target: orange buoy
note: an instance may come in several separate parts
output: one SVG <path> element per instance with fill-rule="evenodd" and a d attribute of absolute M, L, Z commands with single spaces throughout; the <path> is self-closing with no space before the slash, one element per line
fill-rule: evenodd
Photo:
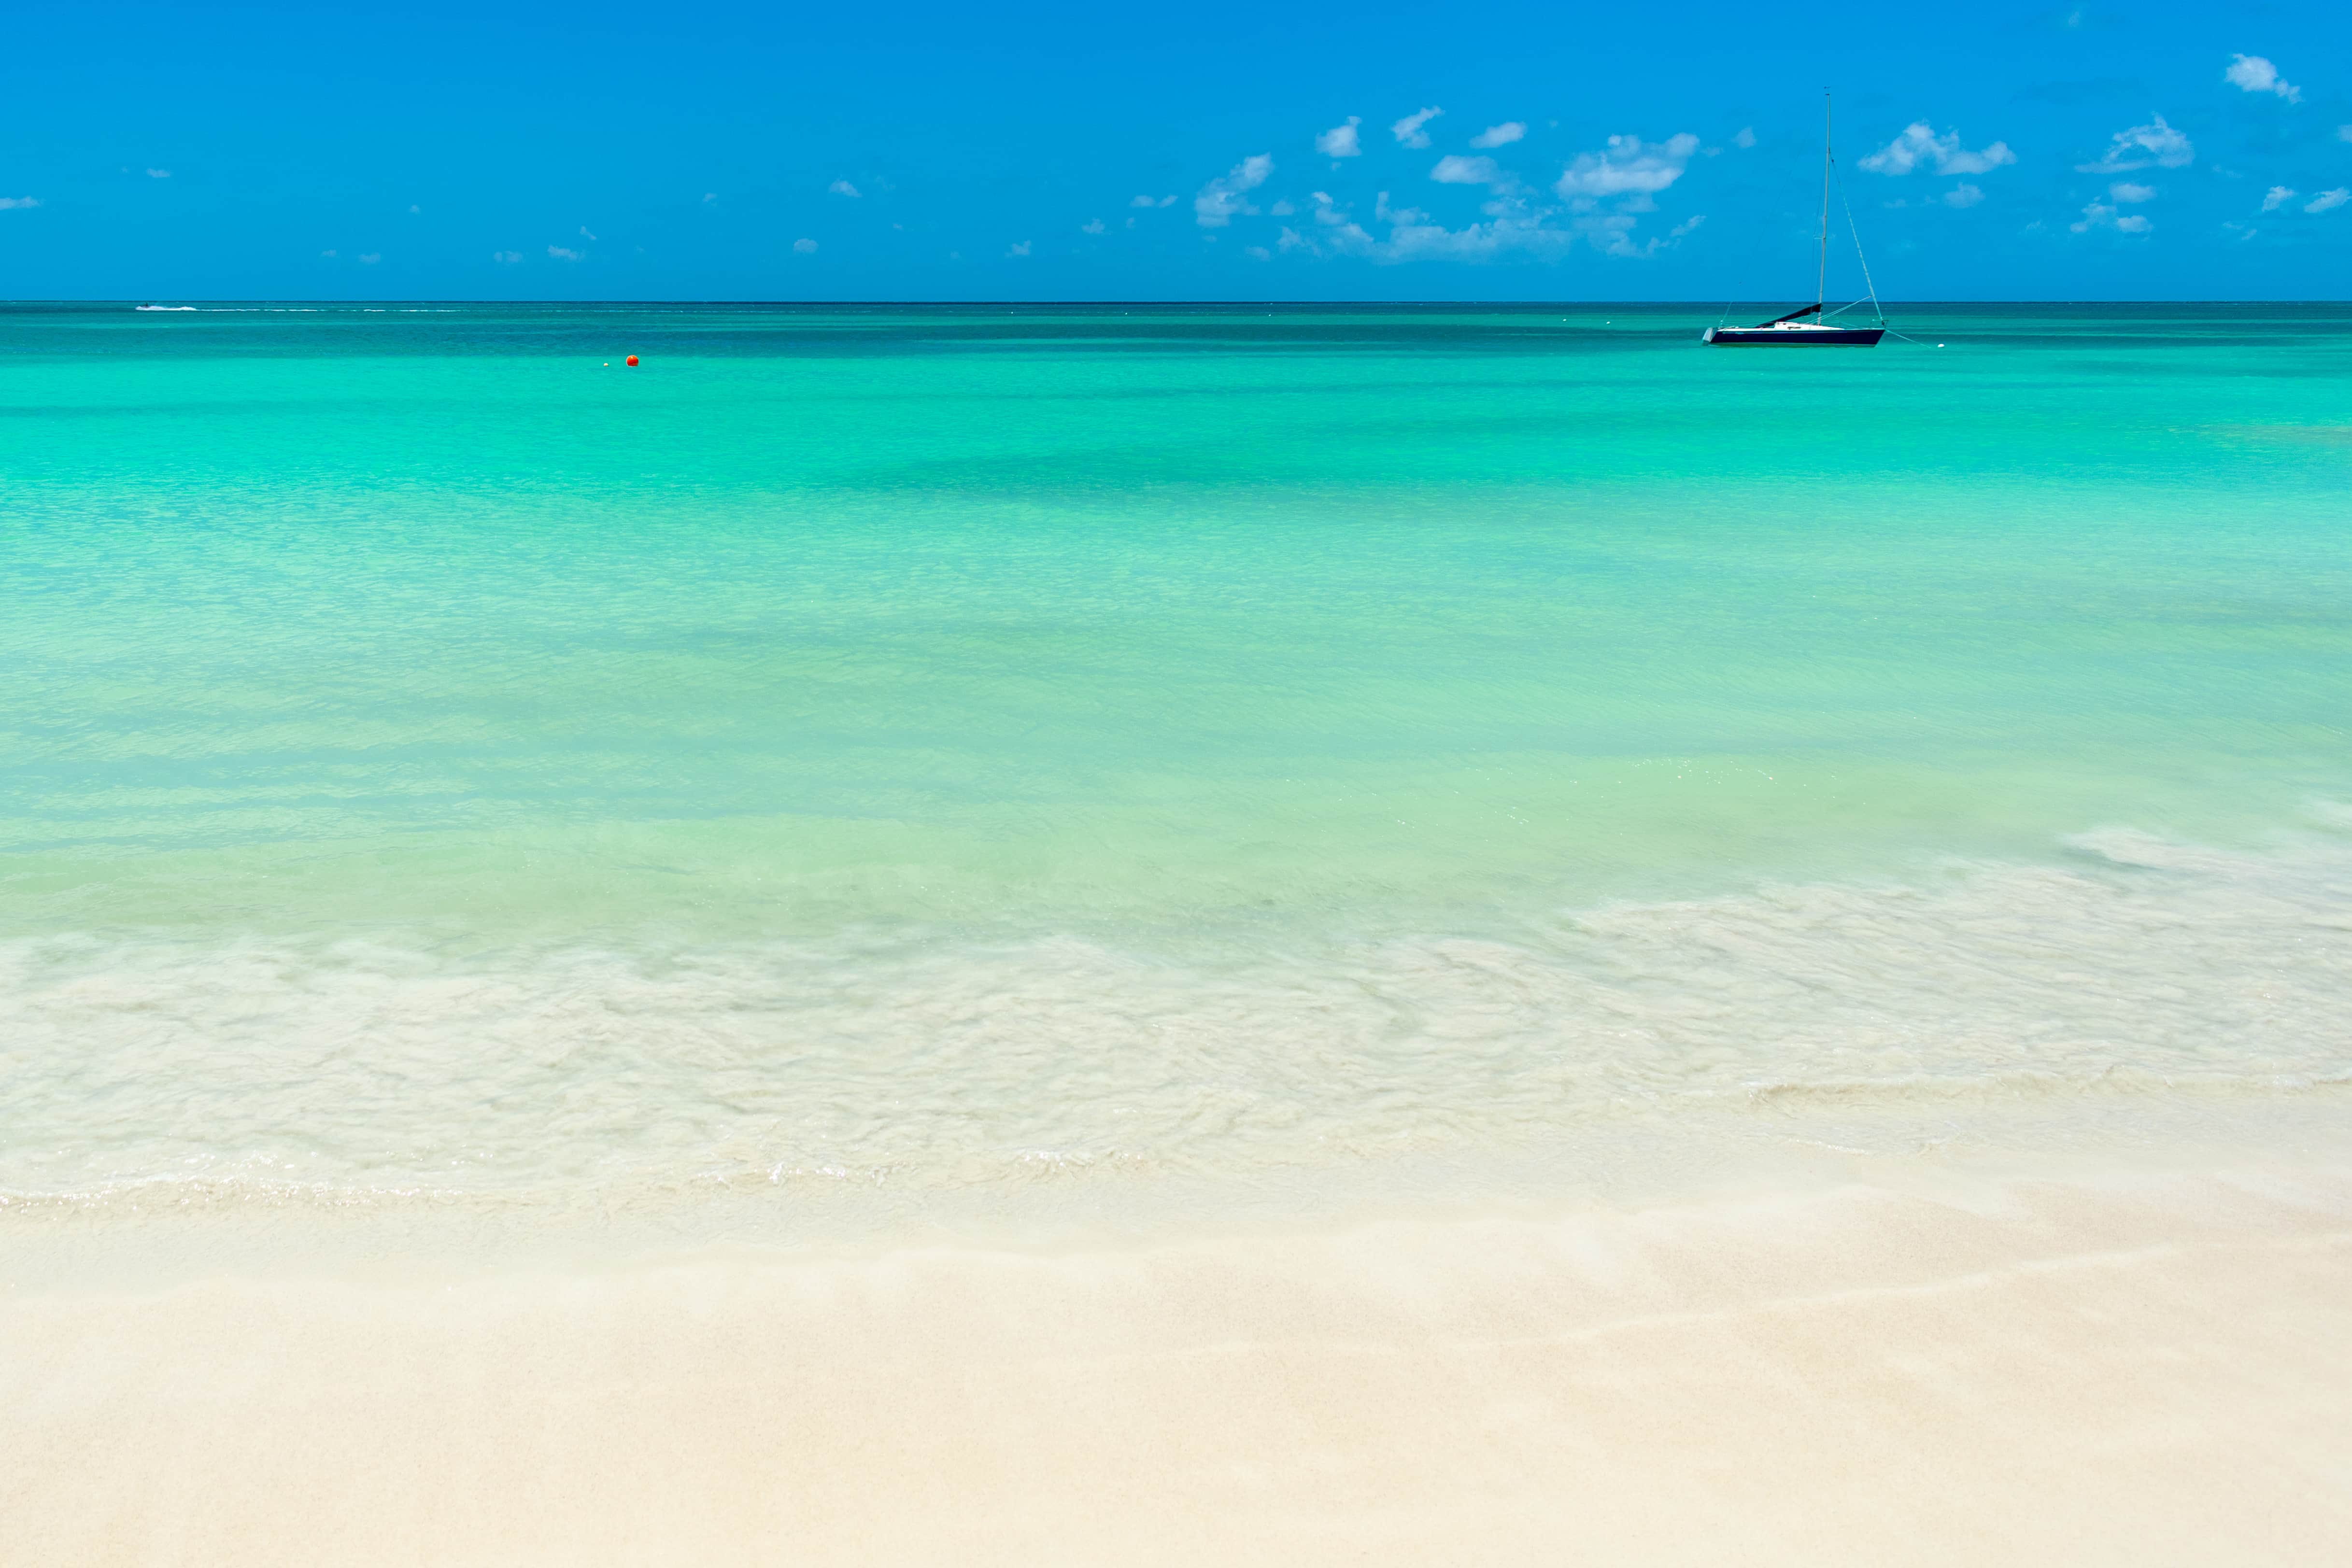
<path fill-rule="evenodd" d="M 638 357 L 633 354 L 626 356 L 625 364 L 630 367 L 635 367 L 638 365 Z"/>

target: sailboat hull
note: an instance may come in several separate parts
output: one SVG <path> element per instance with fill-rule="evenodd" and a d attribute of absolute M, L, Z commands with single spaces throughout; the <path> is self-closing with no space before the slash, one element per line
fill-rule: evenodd
<path fill-rule="evenodd" d="M 1831 328 L 1810 326 L 1777 326 L 1750 328 L 1717 327 L 1703 334 L 1703 341 L 1718 346 L 1874 346 L 1884 335 L 1884 328 Z"/>

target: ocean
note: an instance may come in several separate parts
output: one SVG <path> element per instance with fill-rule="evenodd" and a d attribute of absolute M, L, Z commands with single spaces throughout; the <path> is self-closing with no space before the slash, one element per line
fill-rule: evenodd
<path fill-rule="evenodd" d="M 729 1234 L 788 1235 L 835 1191 L 1116 1207 L 1175 1176 L 1261 1195 L 1317 1179 L 1458 1184 L 1598 1148 L 1646 1118 L 1770 1145 L 1797 1108 L 1890 1115 L 1895 1148 L 2020 1105 L 2045 1123 L 2273 1102 L 2340 1118 L 2351 1073 L 2352 310 L 2335 306 L 1916 307 L 1877 350 L 1745 355 L 1700 347 L 1706 312 L 1658 307 L 117 306 L 16 307 L 0 318 L 0 1196 L 20 1213 L 192 1204 L 660 1204 L 729 1190 Z"/>

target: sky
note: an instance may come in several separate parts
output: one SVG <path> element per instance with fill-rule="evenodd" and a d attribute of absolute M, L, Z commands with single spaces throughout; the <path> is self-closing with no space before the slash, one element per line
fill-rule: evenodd
<path fill-rule="evenodd" d="M 1814 291 L 1824 89 L 1833 89 L 1841 186 L 1879 293 L 1890 299 L 2338 298 L 2352 296 L 2352 7 L 2312 3 L 1763 8 L 1700 0 L 1663 7 L 1197 0 L 1186 5 L 840 5 L 434 0 L 399 6 L 33 4 L 13 6 L 0 120 L 0 297 L 20 298 L 1808 300 Z M 1842 205 L 1834 221 L 1830 293 L 1864 292 Z"/>

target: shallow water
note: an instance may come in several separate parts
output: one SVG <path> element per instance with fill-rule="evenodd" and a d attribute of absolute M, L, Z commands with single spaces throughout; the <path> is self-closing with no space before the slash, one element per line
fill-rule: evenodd
<path fill-rule="evenodd" d="M 137 1191 L 547 1199 L 752 1179 L 962 1192 L 1163 1177 L 1253 1182 L 1410 1155 L 1453 1173 L 1573 1145 L 1611 1116 L 1781 1113 L 1790 1098 L 2027 1096 L 2167 1106 L 2221 1092 L 2330 1107 L 2352 1082 L 2352 311 L 2339 307 L 1922 308 L 1879 350 L 1788 357 L 1706 351 L 1700 315 L 1664 309 L 439 308 L 133 311 L 129 304 L 0 313 L 0 1190 L 19 1208 Z"/>

